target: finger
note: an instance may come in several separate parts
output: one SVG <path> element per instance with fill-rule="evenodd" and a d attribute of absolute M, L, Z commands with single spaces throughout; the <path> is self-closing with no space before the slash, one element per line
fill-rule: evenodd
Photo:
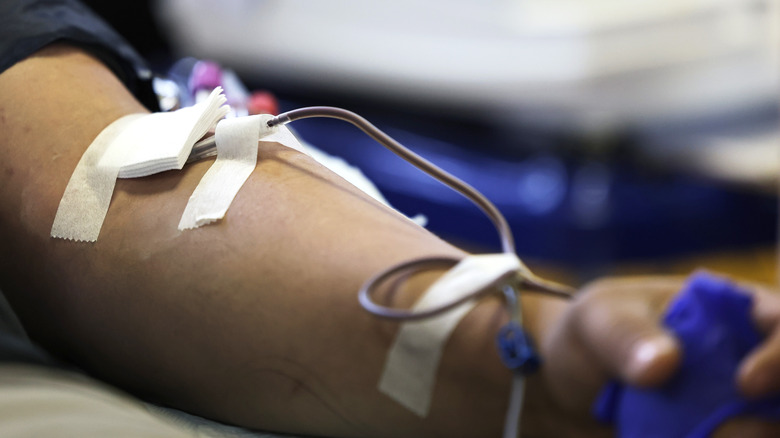
<path fill-rule="evenodd" d="M 780 392 L 780 328 L 779 328 L 767 338 L 759 348 L 748 355 L 740 365 L 737 374 L 737 379 L 738 387 L 742 394 L 749 398 L 758 398 Z"/>
<path fill-rule="evenodd" d="M 594 299 L 584 303 L 578 314 L 581 340 L 595 355 L 609 374 L 619 376 L 627 383 L 642 387 L 657 385 L 668 379 L 677 368 L 681 359 L 681 350 L 676 338 L 659 325 L 659 316 L 657 310 L 648 305 L 648 300 L 641 298 L 624 297 L 617 300 Z"/>
<path fill-rule="evenodd" d="M 754 418 L 736 418 L 725 423 L 719 427 L 713 434 L 713 438 L 770 438 L 780 436 L 780 423 L 767 421 Z"/>
<path fill-rule="evenodd" d="M 742 362 L 738 370 L 737 379 L 739 389 L 747 397 L 756 398 L 780 392 L 780 339 L 780 295 L 761 288 L 754 290 L 753 318 L 760 331 L 769 334 L 760 347 L 749 354 Z"/>
<path fill-rule="evenodd" d="M 753 295 L 753 299 L 752 316 L 759 330 L 767 334 L 771 333 L 774 329 L 780 326 L 780 294 L 778 291 L 754 284 L 750 290 Z"/>

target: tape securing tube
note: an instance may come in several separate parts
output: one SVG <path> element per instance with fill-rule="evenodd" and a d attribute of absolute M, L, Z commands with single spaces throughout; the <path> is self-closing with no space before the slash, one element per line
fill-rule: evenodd
<path fill-rule="evenodd" d="M 379 390 L 392 398 L 419 416 L 424 418 L 428 414 L 432 400 L 436 374 L 446 341 L 463 317 L 476 305 L 476 301 L 472 300 L 439 316 L 419 321 L 412 321 L 403 323 L 389 352 L 379 384 Z M 521 267 L 520 261 L 515 254 L 489 254 L 467 256 L 429 287 L 412 309 L 421 311 L 493 286 L 517 272 Z"/>
<path fill-rule="evenodd" d="M 230 109 L 224 105 L 225 99 L 219 86 L 211 94 L 207 100 L 194 106 L 167 113 L 137 114 L 125 116 L 113 122 L 100 133 L 85 151 L 71 176 L 58 208 L 50 233 L 52 237 L 91 242 L 96 241 L 104 222 L 118 177 L 138 177 L 173 169 L 181 169 L 195 141 L 216 125 L 217 121 L 225 116 Z"/>
<path fill-rule="evenodd" d="M 225 119 L 218 123 L 215 134 L 217 157 L 214 163 L 201 180 L 190 198 L 178 226 L 180 230 L 192 229 L 214 222 L 223 218 L 236 195 L 256 167 L 259 141 L 278 143 L 304 153 L 309 153 L 306 149 L 284 125 L 269 127 L 267 122 L 274 117 L 267 114 Z"/>
<path fill-rule="evenodd" d="M 131 114 L 114 121 L 97 136 L 83 154 L 69 181 L 59 205 L 51 230 L 51 237 L 92 242 L 96 241 L 108 210 L 123 156 L 127 153 L 127 149 L 111 148 L 115 141 L 128 127 L 147 114 Z M 110 151 L 118 159 L 100 163 Z"/>
<path fill-rule="evenodd" d="M 268 115 L 257 115 L 223 120 L 217 125 L 215 135 L 217 158 L 198 184 L 189 200 L 178 226 L 180 230 L 196 228 L 223 218 L 236 195 L 256 166 L 258 149 L 258 138 L 269 134 L 274 128 L 267 127 L 267 121 L 272 117 Z"/>

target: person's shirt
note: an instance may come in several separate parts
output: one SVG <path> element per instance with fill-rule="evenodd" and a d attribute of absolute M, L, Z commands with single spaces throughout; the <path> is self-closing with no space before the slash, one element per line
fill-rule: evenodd
<path fill-rule="evenodd" d="M 146 107 L 153 111 L 158 110 L 157 101 L 151 85 L 152 73 L 144 61 L 127 42 L 89 8 L 76 0 L 3 0 L 0 4 L 0 73 L 46 46 L 56 42 L 66 42 L 87 51 L 102 61 Z"/>

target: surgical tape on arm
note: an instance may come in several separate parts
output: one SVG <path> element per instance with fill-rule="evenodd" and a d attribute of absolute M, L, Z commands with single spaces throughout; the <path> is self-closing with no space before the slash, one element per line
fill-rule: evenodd
<path fill-rule="evenodd" d="M 435 384 L 435 378 L 446 341 L 463 317 L 477 304 L 471 300 L 441 315 L 423 320 L 403 323 L 389 351 L 379 385 L 380 390 L 419 416 L 424 417 L 428 414 Z M 493 286 L 517 272 L 521 267 L 519 259 L 513 254 L 501 254 L 473 255 L 466 257 L 430 286 L 414 306 L 414 310 L 422 310 L 443 304 L 465 296 L 474 291 L 486 289 Z"/>
<path fill-rule="evenodd" d="M 215 135 L 217 158 L 196 187 L 187 204 L 178 226 L 180 230 L 195 228 L 223 218 L 236 195 L 256 166 L 258 147 L 258 139 L 261 135 L 261 130 L 270 130 L 262 120 L 264 116 L 250 116 L 224 120 L 217 124 Z"/>
<path fill-rule="evenodd" d="M 59 205 L 51 230 L 52 237 L 84 241 L 96 241 L 109 206 L 120 167 L 118 163 L 110 163 L 98 164 L 119 135 L 136 121 L 146 116 L 146 114 L 131 114 L 123 117 L 113 122 L 100 133 L 85 151 L 71 176 Z M 114 154 L 119 155 L 121 151 L 115 150 Z"/>
<path fill-rule="evenodd" d="M 290 131 L 284 126 L 269 127 L 267 123 L 273 117 L 270 115 L 257 115 L 223 120 L 217 126 L 215 136 L 217 152 L 217 159 L 198 184 L 189 200 L 178 226 L 180 230 L 195 228 L 223 218 L 235 197 L 256 166 L 258 151 L 258 140 L 267 142 L 271 141 L 307 153 Z"/>
<path fill-rule="evenodd" d="M 221 94 L 221 89 L 217 88 L 202 104 L 169 113 L 137 114 L 122 117 L 105 128 L 93 141 L 83 154 L 67 185 L 52 226 L 51 236 L 81 241 L 96 241 L 107 213 L 117 177 L 132 177 L 148 175 L 171 169 L 181 169 L 195 142 L 216 125 L 217 121 L 226 115 L 230 108 L 223 106 L 225 99 Z"/>

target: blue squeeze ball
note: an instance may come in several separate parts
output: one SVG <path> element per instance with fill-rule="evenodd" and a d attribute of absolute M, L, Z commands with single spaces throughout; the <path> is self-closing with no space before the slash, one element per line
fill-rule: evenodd
<path fill-rule="evenodd" d="M 696 438 L 709 437 L 724 421 L 736 416 L 748 416 L 780 420 L 780 396 L 758 401 L 748 401 L 739 394 L 736 385 L 736 371 L 740 361 L 763 339 L 750 318 L 752 297 L 729 281 L 704 273 L 697 273 L 690 277 L 686 286 L 670 307 L 662 323 L 679 338 L 683 353 L 682 364 L 676 375 L 665 385 L 657 388 L 639 389 L 614 382 L 607 385 L 597 399 L 594 409 L 597 418 L 616 427 L 617 436 L 623 438 Z"/>

